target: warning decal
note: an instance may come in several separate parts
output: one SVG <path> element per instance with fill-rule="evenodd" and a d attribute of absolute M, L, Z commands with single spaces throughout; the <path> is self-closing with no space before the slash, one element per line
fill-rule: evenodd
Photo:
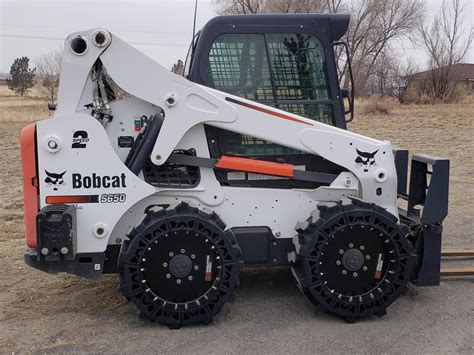
<path fill-rule="evenodd" d="M 207 255 L 206 258 L 206 268 L 205 277 L 205 281 L 208 282 L 212 280 L 212 263 L 211 259 L 209 255 Z"/>
<path fill-rule="evenodd" d="M 381 277 L 382 270 L 383 266 L 383 260 L 381 252 L 378 256 L 378 258 L 376 270 L 375 275 L 375 279 L 380 279 Z"/>

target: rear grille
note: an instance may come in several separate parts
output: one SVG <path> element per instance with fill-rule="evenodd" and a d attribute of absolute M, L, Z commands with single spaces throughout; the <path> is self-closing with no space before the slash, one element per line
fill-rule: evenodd
<path fill-rule="evenodd" d="M 189 166 L 168 162 L 160 166 L 156 165 L 148 157 L 143 170 L 145 181 L 153 186 L 166 187 L 189 188 L 197 186 L 200 180 L 200 172 L 198 167 Z M 188 150 L 177 150 L 173 151 L 173 154 L 179 154 L 196 156 L 195 150 L 193 148 Z"/>

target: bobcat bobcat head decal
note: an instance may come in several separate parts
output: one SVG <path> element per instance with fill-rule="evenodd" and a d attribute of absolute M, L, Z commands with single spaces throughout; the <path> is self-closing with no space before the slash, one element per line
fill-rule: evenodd
<path fill-rule="evenodd" d="M 48 186 L 52 186 L 54 191 L 57 191 L 60 185 L 63 185 L 64 183 L 63 175 L 67 172 L 65 171 L 59 174 L 55 173 L 51 173 L 46 170 L 45 171 L 45 172 L 47 176 L 44 182 L 48 184 Z"/>
<path fill-rule="evenodd" d="M 375 156 L 377 154 L 378 150 L 375 151 L 371 153 L 369 152 L 363 152 L 359 150 L 356 148 L 357 155 L 358 155 L 355 160 L 356 165 L 357 169 L 363 167 L 363 172 L 368 172 L 370 167 L 376 165 Z"/>

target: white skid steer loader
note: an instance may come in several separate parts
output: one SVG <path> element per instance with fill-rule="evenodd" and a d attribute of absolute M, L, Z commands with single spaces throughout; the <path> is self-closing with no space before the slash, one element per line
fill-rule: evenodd
<path fill-rule="evenodd" d="M 394 149 L 389 141 L 381 141 L 346 131 L 345 114 L 353 114 L 353 90 L 340 90 L 333 47 L 347 30 L 349 15 L 262 15 L 218 17 L 210 21 L 193 40 L 188 57 L 185 77 L 172 73 L 103 28 L 75 33 L 66 38 L 57 109 L 53 117 L 25 127 L 21 135 L 25 205 L 26 263 L 49 273 L 66 272 L 97 280 L 103 273 L 119 273 L 121 293 L 138 308 L 143 317 L 174 327 L 208 321 L 229 301 L 234 300 L 243 266 L 290 266 L 300 289 L 312 303 L 350 322 L 373 314 L 382 316 L 389 305 L 406 290 L 407 284 L 436 285 L 439 281 L 442 222 L 447 213 L 449 160 L 422 155 L 412 157 L 409 193 L 407 189 L 408 151 Z M 399 199 L 408 200 L 408 210 L 398 209 Z M 349 98 L 349 108 L 345 111 L 343 98 Z"/>

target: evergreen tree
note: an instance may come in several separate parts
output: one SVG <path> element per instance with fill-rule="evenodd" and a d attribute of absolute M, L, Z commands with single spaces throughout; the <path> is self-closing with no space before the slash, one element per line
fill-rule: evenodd
<path fill-rule="evenodd" d="M 10 74 L 11 78 L 7 80 L 7 84 L 9 89 L 13 91 L 18 95 L 22 96 L 26 94 L 30 88 L 34 87 L 35 81 L 34 82 L 36 68 L 30 69 L 29 66 L 29 57 L 22 57 L 14 60 L 13 64 L 11 66 L 10 70 Z"/>

